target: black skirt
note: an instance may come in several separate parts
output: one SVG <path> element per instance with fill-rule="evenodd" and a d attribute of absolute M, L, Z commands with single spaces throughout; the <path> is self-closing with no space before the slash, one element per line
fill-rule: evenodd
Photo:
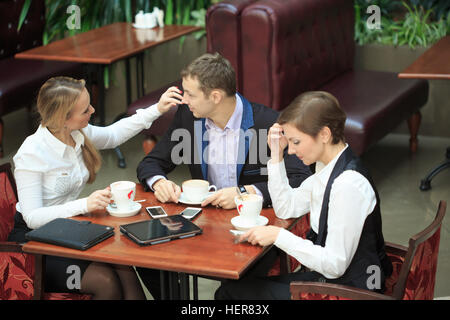
<path fill-rule="evenodd" d="M 80 285 L 84 273 L 91 262 L 92 261 L 74 259 L 52 256 L 46 256 L 46 265 L 44 286 L 45 292 L 64 293 L 79 293 L 78 283 Z M 9 233 L 8 241 L 23 243 L 27 242 L 25 235 L 28 232 L 32 230 L 26 224 L 20 212 L 16 212 L 14 219 L 15 220 L 14 227 L 10 234 Z M 80 279 L 74 279 L 78 274 L 80 275 Z"/>

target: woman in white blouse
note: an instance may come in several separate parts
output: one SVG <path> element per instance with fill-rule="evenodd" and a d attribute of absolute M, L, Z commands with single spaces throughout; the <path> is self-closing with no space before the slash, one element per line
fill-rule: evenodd
<path fill-rule="evenodd" d="M 286 230 L 275 226 L 263 226 L 252 228 L 240 237 L 241 241 L 247 241 L 254 245 L 268 246 L 273 244 L 299 261 L 303 267 L 300 271 L 277 277 L 265 277 L 273 262 L 273 255 L 266 258 L 257 266 L 257 272 L 251 270 L 248 276 L 239 281 L 225 283 L 216 293 L 216 299 L 290 299 L 289 285 L 290 281 L 321 281 L 342 284 L 372 290 L 383 291 L 385 277 L 391 273 L 391 264 L 385 254 L 378 195 L 367 171 L 345 142 L 344 131 L 346 117 L 335 97 L 325 92 L 308 92 L 299 96 L 281 113 L 277 122 L 269 129 L 268 142 L 271 152 L 271 159 L 268 163 L 268 186 L 276 216 L 284 219 L 300 217 L 310 211 L 311 229 L 306 240 Z M 307 165 L 315 164 L 315 173 L 304 181 L 298 188 L 291 188 L 288 182 L 283 160 L 283 151 L 287 146 L 289 154 L 294 154 Z"/>
<path fill-rule="evenodd" d="M 15 173 L 19 201 L 16 208 L 15 226 L 9 237 L 11 241 L 25 242 L 25 232 L 39 227 L 56 218 L 65 218 L 105 209 L 110 202 L 111 196 L 110 187 L 95 191 L 89 197 L 77 199 L 85 184 L 94 181 L 101 164 L 101 157 L 97 150 L 115 148 L 144 129 L 149 128 L 154 120 L 177 104 L 181 98 L 179 89 L 172 87 L 165 92 L 157 104 L 147 108 L 138 110 L 136 114 L 106 127 L 98 127 L 89 124 L 90 117 L 95 111 L 90 102 L 90 97 L 85 85 L 85 81 L 64 77 L 56 77 L 48 80 L 40 89 L 37 101 L 37 108 L 41 118 L 40 126 L 34 134 L 26 138 L 14 157 Z M 54 257 L 48 257 L 46 273 L 46 291 L 51 292 L 71 292 L 66 285 L 67 278 L 72 274 L 66 274 L 67 266 L 74 265 L 80 267 L 82 276 L 80 292 L 92 294 L 94 299 L 143 299 L 144 295 L 133 268 L 129 267 Z"/>

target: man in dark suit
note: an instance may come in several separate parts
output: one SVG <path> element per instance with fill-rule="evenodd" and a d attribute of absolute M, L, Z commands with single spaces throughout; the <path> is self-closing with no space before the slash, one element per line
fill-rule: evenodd
<path fill-rule="evenodd" d="M 173 92 L 174 103 L 179 99 L 181 103 L 170 127 L 154 148 L 140 163 L 137 170 L 139 180 L 146 189 L 154 191 L 156 198 L 162 202 L 178 202 L 182 188 L 166 178 L 166 174 L 182 163 L 188 164 L 192 178 L 207 180 L 218 187 L 219 191 L 203 201 L 202 206 L 210 204 L 227 209 L 235 208 L 234 198 L 237 194 L 236 186 L 249 193 L 256 193 L 263 196 L 265 207 L 271 204 L 270 196 L 267 187 L 267 171 L 266 167 L 269 151 L 266 139 L 268 130 L 277 121 L 278 113 L 274 110 L 248 101 L 241 95 L 236 92 L 235 73 L 229 62 L 220 55 L 205 54 L 194 61 L 182 72 L 184 95 Z M 295 188 L 312 173 L 296 156 L 286 156 L 285 164 L 287 169 L 290 185 Z"/>
<path fill-rule="evenodd" d="M 267 131 L 276 122 L 278 115 L 276 111 L 259 104 L 251 103 L 236 91 L 236 80 L 235 73 L 229 61 L 218 54 L 205 54 L 192 62 L 181 74 L 183 81 L 183 96 L 179 89 L 169 90 L 168 94 L 174 103 L 180 104 L 170 127 L 151 152 L 142 160 L 137 169 L 138 178 L 146 190 L 152 190 L 160 202 L 178 202 L 182 189 L 175 183 L 167 179 L 166 175 L 181 163 L 188 164 L 192 179 L 204 179 L 217 186 L 218 191 L 204 200 L 201 205 L 205 206 L 209 204 L 226 209 L 235 208 L 234 198 L 237 194 L 236 186 L 243 192 L 261 195 L 264 200 L 263 204 L 266 208 L 271 202 L 267 186 L 267 169 L 266 164 L 269 159 L 270 151 L 267 144 Z M 295 155 L 291 156 L 285 155 L 285 164 L 290 185 L 295 188 L 312 173 Z M 154 297 L 158 299 L 159 274 L 151 270 L 138 268 L 141 277 Z"/>

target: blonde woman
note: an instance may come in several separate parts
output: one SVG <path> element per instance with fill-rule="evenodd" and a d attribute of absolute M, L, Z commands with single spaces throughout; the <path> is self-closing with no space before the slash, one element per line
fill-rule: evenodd
<path fill-rule="evenodd" d="M 85 81 L 64 77 L 56 77 L 48 80 L 40 89 L 37 101 L 37 108 L 42 120 L 37 131 L 26 139 L 14 157 L 15 171 L 19 202 L 16 207 L 15 227 L 8 238 L 12 241 L 24 242 L 26 232 L 39 227 L 56 218 L 66 218 L 103 209 L 110 203 L 111 193 L 109 187 L 94 192 L 86 198 L 77 199 L 86 183 L 92 183 L 101 165 L 101 157 L 97 150 L 114 148 L 139 133 L 142 129 L 149 128 L 154 120 L 177 104 L 181 97 L 179 89 L 172 87 L 165 92 L 158 103 L 145 109 L 138 110 L 136 114 L 106 127 L 98 127 L 89 124 L 90 117 L 95 111 L 90 102 L 90 97 L 85 85 Z M 133 268 L 86 261 L 54 257 L 48 257 L 46 265 L 46 291 L 51 292 L 71 292 L 66 285 L 68 275 L 66 271 L 68 266 L 75 265 L 80 268 L 82 275 L 80 292 L 92 294 L 94 299 L 143 299 L 144 295 Z"/>

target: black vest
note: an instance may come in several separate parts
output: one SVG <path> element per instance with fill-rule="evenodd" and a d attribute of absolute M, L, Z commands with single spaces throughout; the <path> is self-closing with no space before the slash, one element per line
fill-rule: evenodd
<path fill-rule="evenodd" d="M 354 155 L 350 147 L 347 147 L 336 162 L 329 179 L 325 190 L 319 222 L 318 235 L 311 229 L 306 237 L 316 245 L 325 246 L 327 234 L 327 225 L 330 193 L 333 182 L 341 173 L 347 170 L 353 170 L 358 172 L 368 180 L 374 190 L 376 197 L 376 205 L 372 213 L 367 216 L 365 222 L 357 249 L 350 264 L 345 272 L 340 278 L 334 279 L 328 279 L 320 278 L 319 281 L 342 284 L 364 289 L 375 290 L 367 287 L 369 277 L 373 276 L 373 269 L 369 266 L 377 266 L 381 269 L 380 278 L 381 289 L 376 291 L 384 292 L 384 279 L 392 274 L 392 265 L 390 259 L 386 256 L 384 238 L 382 232 L 382 227 L 379 195 L 369 174 L 363 165 L 360 159 Z"/>

